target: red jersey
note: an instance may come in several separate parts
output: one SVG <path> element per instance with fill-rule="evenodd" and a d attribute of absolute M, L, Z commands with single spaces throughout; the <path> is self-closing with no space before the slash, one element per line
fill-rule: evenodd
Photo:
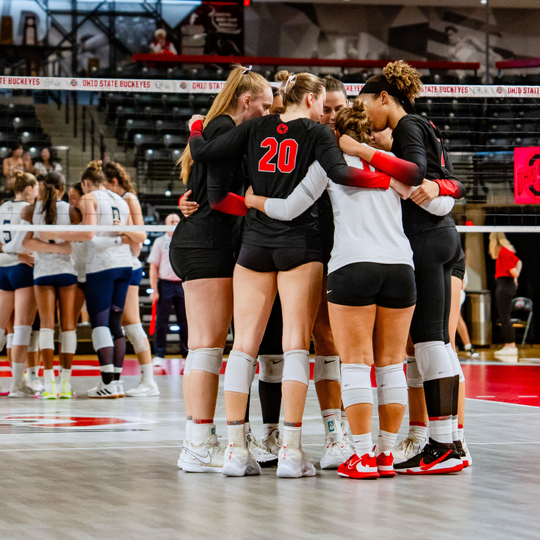
<path fill-rule="evenodd" d="M 515 253 L 504 247 L 502 247 L 496 260 L 496 267 L 495 278 L 506 277 L 514 277 L 510 274 L 510 270 L 514 269 L 520 260 Z"/>

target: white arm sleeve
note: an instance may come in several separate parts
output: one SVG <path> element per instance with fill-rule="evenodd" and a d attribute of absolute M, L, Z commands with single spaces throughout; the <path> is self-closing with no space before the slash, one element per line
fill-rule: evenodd
<path fill-rule="evenodd" d="M 27 232 L 25 231 L 14 231 L 10 242 L 2 246 L 2 250 L 4 253 L 8 253 L 17 254 L 26 251 L 22 246 L 22 244 L 26 236 Z M 21 220 L 20 225 L 30 225 L 30 223 L 25 220 Z"/>
<path fill-rule="evenodd" d="M 455 199 L 449 196 L 440 196 L 425 204 L 421 207 L 433 215 L 442 216 L 446 215 L 451 212 L 455 204 Z"/>
<path fill-rule="evenodd" d="M 89 242 L 97 249 L 104 250 L 112 246 L 121 244 L 122 240 L 120 236 L 113 237 L 103 236 L 94 236 Z"/>
<path fill-rule="evenodd" d="M 294 219 L 310 208 L 322 194 L 328 185 L 328 179 L 324 170 L 316 160 L 310 167 L 305 177 L 302 181 L 294 190 L 287 199 L 271 198 L 266 200 L 264 208 L 267 215 L 274 219 L 284 221 L 289 221 Z"/>

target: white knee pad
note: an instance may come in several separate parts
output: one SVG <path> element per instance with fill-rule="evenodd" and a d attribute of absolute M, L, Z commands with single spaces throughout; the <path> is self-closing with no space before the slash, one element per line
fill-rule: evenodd
<path fill-rule="evenodd" d="M 0 352 L 2 351 L 7 342 L 7 336 L 5 330 L 1 329 L 0 330 Z"/>
<path fill-rule="evenodd" d="M 433 341 L 415 344 L 415 354 L 419 371 L 422 377 L 423 381 L 428 381 L 451 377 L 453 377 L 453 373 L 452 364 L 448 355 L 445 345 L 443 341 Z"/>
<path fill-rule="evenodd" d="M 7 349 L 11 349 L 13 345 L 14 334 L 12 333 L 8 334 L 7 333 L 6 348 Z"/>
<path fill-rule="evenodd" d="M 310 362 L 309 351 L 305 350 L 292 350 L 284 353 L 284 359 L 283 382 L 288 381 L 296 381 L 304 384 L 308 387 L 310 376 Z"/>
<path fill-rule="evenodd" d="M 409 388 L 423 388 L 423 380 L 418 368 L 416 357 L 412 356 L 407 356 L 407 372 L 406 376 L 407 382 Z"/>
<path fill-rule="evenodd" d="M 30 343 L 28 347 L 28 353 L 35 353 L 39 352 L 39 339 L 40 331 L 36 330 L 32 330 L 30 341 Z"/>
<path fill-rule="evenodd" d="M 339 356 L 315 356 L 314 381 L 316 383 L 322 380 L 340 381 L 341 379 L 340 361 Z"/>
<path fill-rule="evenodd" d="M 459 381 L 460 383 L 465 381 L 464 373 L 463 372 L 462 367 L 459 361 L 459 357 L 450 344 L 446 344 L 445 346 L 449 357 L 452 364 L 453 373 L 454 377 L 459 375 Z"/>
<path fill-rule="evenodd" d="M 407 382 L 402 363 L 383 367 L 376 367 L 375 370 L 377 383 L 378 401 L 378 405 L 399 404 L 406 406 L 408 397 L 407 392 Z"/>
<path fill-rule="evenodd" d="M 193 356 L 191 370 L 201 370 L 215 375 L 219 375 L 221 370 L 223 357 L 223 348 L 201 348 L 193 351 Z"/>
<path fill-rule="evenodd" d="M 30 343 L 31 334 L 32 330 L 32 326 L 14 326 L 13 342 L 13 346 L 28 346 Z"/>
<path fill-rule="evenodd" d="M 149 345 L 145 331 L 144 331 L 141 323 L 124 326 L 125 335 L 129 340 L 136 354 L 149 350 Z"/>
<path fill-rule="evenodd" d="M 194 351 L 190 350 L 189 351 L 185 362 L 183 374 L 186 375 L 190 375 L 192 367 Z"/>
<path fill-rule="evenodd" d="M 101 326 L 93 329 L 92 332 L 92 341 L 95 352 L 103 348 L 114 347 L 114 345 L 111 333 L 108 327 Z"/>
<path fill-rule="evenodd" d="M 71 331 L 61 332 L 62 343 L 62 347 L 61 352 L 67 354 L 75 354 L 77 347 L 77 334 L 75 330 Z"/>
<path fill-rule="evenodd" d="M 259 381 L 270 383 L 280 383 L 282 382 L 284 367 L 284 355 L 259 355 L 258 360 L 260 368 Z"/>
<path fill-rule="evenodd" d="M 347 364 L 343 363 L 341 366 L 342 382 L 342 396 L 343 404 L 345 408 L 358 404 L 373 404 L 373 394 L 371 380 L 371 367 L 364 364 Z"/>
<path fill-rule="evenodd" d="M 233 350 L 229 355 L 224 380 L 224 390 L 227 391 L 245 394 L 249 394 L 252 380 L 254 363 L 256 366 L 256 359 L 247 354 L 240 351 Z"/>
<path fill-rule="evenodd" d="M 39 333 L 39 346 L 40 350 L 50 349 L 54 350 L 54 329 L 42 328 Z"/>

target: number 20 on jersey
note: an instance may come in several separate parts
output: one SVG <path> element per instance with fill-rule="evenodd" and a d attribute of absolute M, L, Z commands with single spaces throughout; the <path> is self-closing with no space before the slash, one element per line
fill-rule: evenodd
<path fill-rule="evenodd" d="M 259 162 L 259 171 L 272 173 L 276 172 L 276 163 L 274 160 L 277 154 L 277 169 L 282 173 L 291 173 L 295 168 L 298 149 L 298 143 L 293 139 L 285 139 L 280 143 L 273 137 L 268 137 L 262 141 L 261 148 L 269 148 Z"/>

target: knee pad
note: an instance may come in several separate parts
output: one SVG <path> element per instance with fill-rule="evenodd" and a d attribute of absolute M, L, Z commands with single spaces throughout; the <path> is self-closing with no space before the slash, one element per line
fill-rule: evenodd
<path fill-rule="evenodd" d="M 185 375 L 190 375 L 192 367 L 193 357 L 194 351 L 190 350 L 189 350 L 185 363 L 183 373 Z"/>
<path fill-rule="evenodd" d="M 452 348 L 450 344 L 446 344 L 445 346 L 447 350 L 450 360 L 452 364 L 453 376 L 459 376 L 459 381 L 460 383 L 465 381 L 465 379 L 461 364 L 460 364 L 458 355 Z"/>
<path fill-rule="evenodd" d="M 114 345 L 112 337 L 111 332 L 108 327 L 103 326 L 99 326 L 92 330 L 92 341 L 95 352 L 103 348 L 114 347 Z"/>
<path fill-rule="evenodd" d="M 407 382 L 409 388 L 423 388 L 423 380 L 418 368 L 416 357 L 412 356 L 407 356 L 407 372 L 406 376 Z"/>
<path fill-rule="evenodd" d="M 75 354 L 77 347 L 77 334 L 75 330 L 71 331 L 66 331 L 61 333 L 62 341 L 62 353 L 69 354 Z"/>
<path fill-rule="evenodd" d="M 284 364 L 284 359 L 283 355 L 259 355 L 258 360 L 260 368 L 259 381 L 270 383 L 281 383 L 283 378 Z"/>
<path fill-rule="evenodd" d="M 191 370 L 199 370 L 216 375 L 219 375 L 221 370 L 223 357 L 223 348 L 201 348 L 193 351 L 193 356 Z"/>
<path fill-rule="evenodd" d="M 233 350 L 229 355 L 224 380 L 224 390 L 227 391 L 245 394 L 249 394 L 251 386 L 253 370 L 253 367 L 256 362 L 254 358 L 247 354 L 240 351 Z"/>
<path fill-rule="evenodd" d="M 358 404 L 373 404 L 373 394 L 371 380 L 371 367 L 364 364 L 343 364 L 341 365 L 342 383 L 342 396 L 343 404 L 345 408 Z"/>
<path fill-rule="evenodd" d="M 4 329 L 0 329 L 0 352 L 2 351 L 7 342 L 7 336 Z"/>
<path fill-rule="evenodd" d="M 304 384 L 308 387 L 310 376 L 310 362 L 309 351 L 305 350 L 292 350 L 284 353 L 284 359 L 283 382 L 288 381 L 296 381 Z"/>
<path fill-rule="evenodd" d="M 136 354 L 149 350 L 149 345 L 146 334 L 143 328 L 141 322 L 136 324 L 128 325 L 124 327 L 125 334 L 131 343 Z"/>
<path fill-rule="evenodd" d="M 31 334 L 32 330 L 32 326 L 22 325 L 20 326 L 14 326 L 13 342 L 13 346 L 28 346 L 30 343 Z"/>
<path fill-rule="evenodd" d="M 12 333 L 8 334 L 7 333 L 6 345 L 6 349 L 11 349 L 13 345 L 14 334 Z"/>
<path fill-rule="evenodd" d="M 39 346 L 40 350 L 54 350 L 54 329 L 42 328 L 39 333 Z"/>
<path fill-rule="evenodd" d="M 339 356 L 315 356 L 314 381 L 316 383 L 322 380 L 341 381 L 340 361 Z"/>
<path fill-rule="evenodd" d="M 122 312 L 120 311 L 111 310 L 109 318 L 109 328 L 114 341 L 125 337 L 123 328 L 121 324 Z"/>
<path fill-rule="evenodd" d="M 39 339 L 40 331 L 38 330 L 32 330 L 30 341 L 30 343 L 28 347 L 28 353 L 35 353 L 39 352 Z"/>
<path fill-rule="evenodd" d="M 378 400 L 378 405 L 399 404 L 407 406 L 407 382 L 403 368 L 403 363 L 375 368 L 377 384 Z"/>
<path fill-rule="evenodd" d="M 429 342 L 423 342 L 415 344 L 415 350 L 418 368 L 424 382 L 432 380 L 442 379 L 449 377 L 453 377 L 453 373 L 452 364 L 448 355 L 445 345 L 443 341 L 431 341 Z"/>

